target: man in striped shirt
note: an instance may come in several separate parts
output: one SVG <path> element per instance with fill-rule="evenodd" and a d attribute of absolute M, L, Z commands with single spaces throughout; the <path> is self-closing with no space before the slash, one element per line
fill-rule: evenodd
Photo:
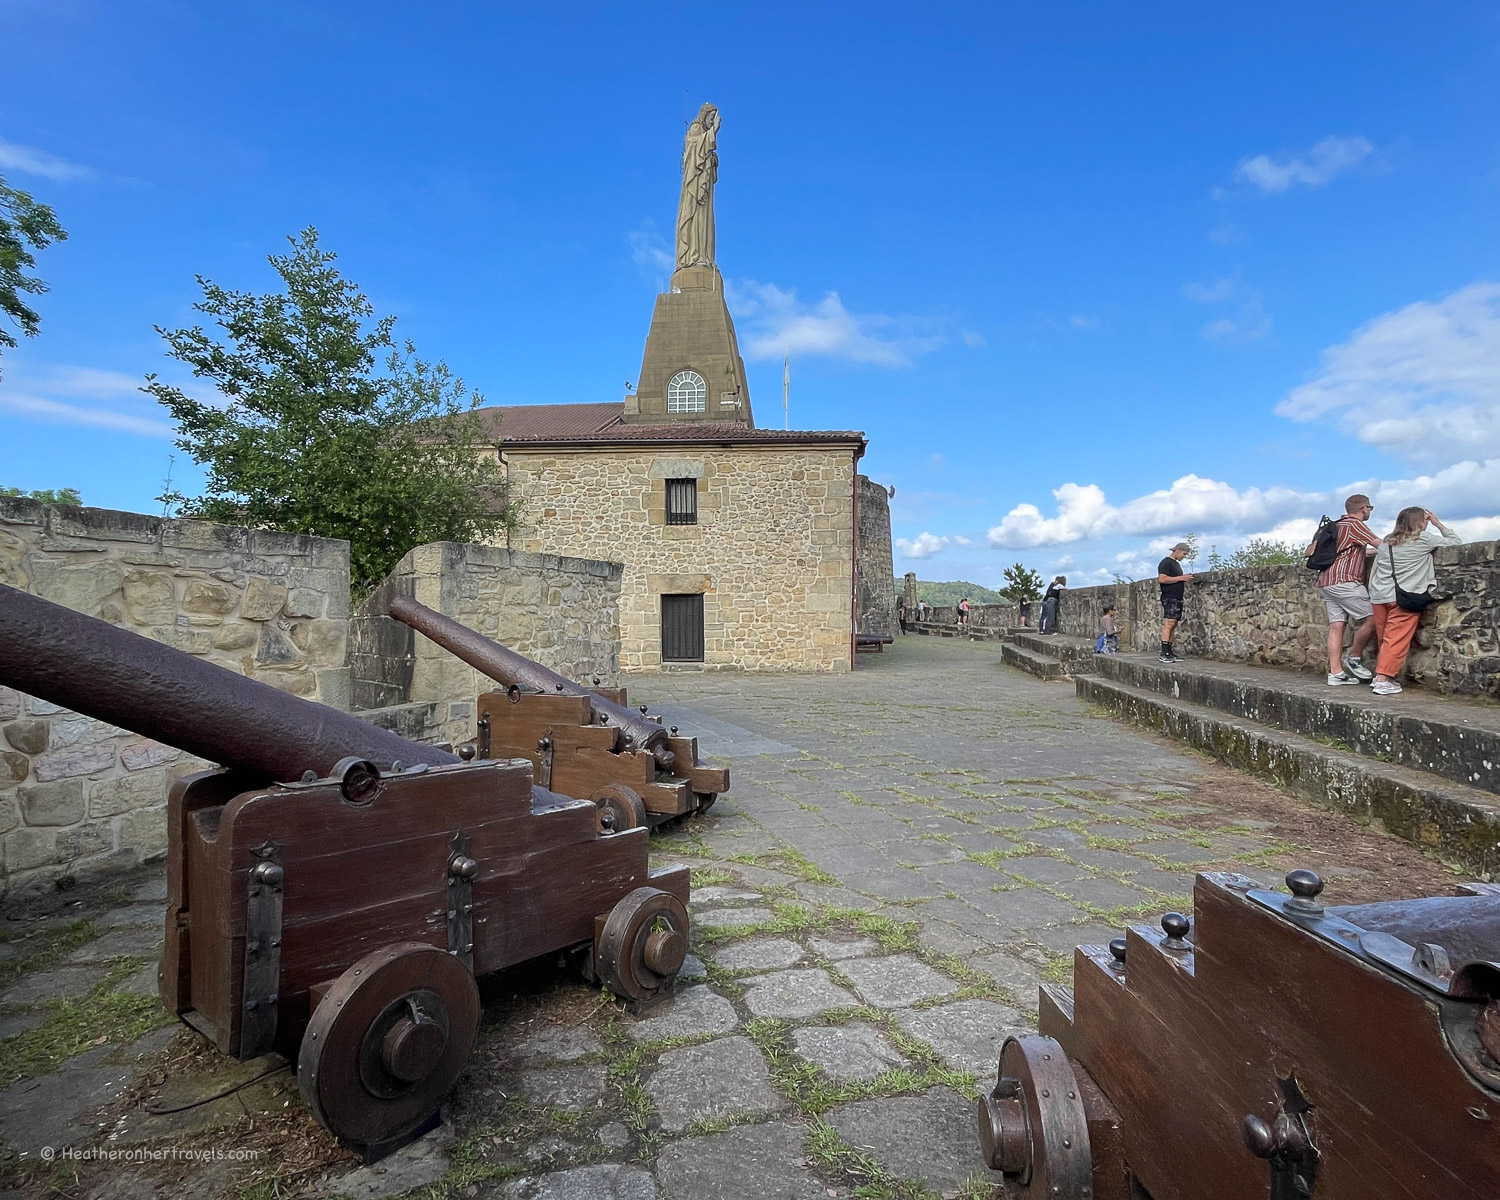
<path fill-rule="evenodd" d="M 1357 494 L 1346 498 L 1346 513 L 1338 521 L 1337 556 L 1333 564 L 1317 576 L 1316 583 L 1329 620 L 1327 643 L 1329 669 L 1327 682 L 1330 686 L 1353 685 L 1372 680 L 1373 674 L 1362 661 L 1363 652 L 1376 635 L 1369 595 L 1364 582 L 1368 557 L 1375 553 L 1381 541 L 1365 523 L 1374 508 L 1367 496 Z M 1349 651 L 1345 654 L 1343 647 L 1346 625 L 1350 620 L 1365 623 L 1356 630 Z"/>

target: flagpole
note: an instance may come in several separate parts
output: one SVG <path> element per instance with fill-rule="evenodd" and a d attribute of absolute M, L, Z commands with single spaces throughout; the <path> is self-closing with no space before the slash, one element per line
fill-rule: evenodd
<path fill-rule="evenodd" d="M 784 359 L 783 403 L 784 407 L 784 430 L 789 429 L 789 352 Z"/>

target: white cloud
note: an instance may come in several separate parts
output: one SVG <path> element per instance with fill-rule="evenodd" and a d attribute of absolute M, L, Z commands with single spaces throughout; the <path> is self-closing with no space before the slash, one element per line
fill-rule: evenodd
<path fill-rule="evenodd" d="M 16 417 L 55 423 L 90 426 L 166 439 L 175 435 L 175 427 L 165 419 L 157 402 L 139 391 L 142 379 L 115 372 L 84 367 L 59 367 L 32 376 L 20 368 L 8 368 L 4 384 L 0 388 L 0 411 Z"/>
<path fill-rule="evenodd" d="M 908 559 L 928 559 L 946 547 L 949 539 L 924 532 L 915 539 L 895 538 L 895 547 L 899 556 Z"/>
<path fill-rule="evenodd" d="M 1227 278 L 1218 280 L 1211 284 L 1201 284 L 1194 282 L 1185 283 L 1182 287 L 1184 297 L 1196 303 L 1216 303 L 1229 299 L 1235 290 L 1235 281 Z"/>
<path fill-rule="evenodd" d="M 1319 515 L 1341 513 L 1346 495 L 1367 493 L 1376 507 L 1377 521 L 1390 522 L 1401 507 L 1421 505 L 1454 520 L 1489 519 L 1500 505 L 1500 456 L 1483 462 L 1463 461 L 1428 475 L 1393 480 L 1367 479 L 1322 492 L 1280 488 L 1239 490 L 1227 483 L 1187 474 L 1168 487 L 1114 506 L 1109 504 L 1101 487 L 1068 482 L 1054 491 L 1056 515 L 1045 517 L 1034 503 L 1018 504 L 988 534 L 988 543 L 997 549 L 1058 545 L 1114 536 L 1148 536 L 1148 550 L 1164 551 L 1190 530 L 1205 536 L 1239 535 L 1239 545 L 1255 536 L 1306 542 Z"/>
<path fill-rule="evenodd" d="M 1346 342 L 1324 351 L 1318 375 L 1286 395 L 1275 411 L 1300 422 L 1330 417 L 1343 432 L 1423 466 L 1500 455 L 1500 284 L 1479 281 L 1435 302 L 1419 302 L 1369 321 Z"/>
<path fill-rule="evenodd" d="M 675 266 L 675 257 L 652 221 L 647 220 L 638 228 L 629 232 L 627 238 L 633 261 L 643 278 L 660 290 L 665 290 Z"/>
<path fill-rule="evenodd" d="M 58 181 L 90 178 L 94 173 L 88 168 L 70 162 L 41 150 L 16 143 L 0 138 L 0 168 L 20 172 Z"/>
<path fill-rule="evenodd" d="M 1281 193 L 1299 184 L 1314 187 L 1324 186 L 1340 171 L 1357 165 L 1374 151 L 1374 145 L 1363 136 L 1344 138 L 1331 136 L 1321 140 L 1309 150 L 1306 157 L 1274 157 L 1263 154 L 1242 160 L 1235 171 L 1238 176 L 1267 193 Z"/>
<path fill-rule="evenodd" d="M 895 538 L 895 547 L 898 557 L 909 559 L 926 560 L 949 546 L 969 547 L 973 544 L 969 538 L 960 535 L 942 536 L 923 531 L 916 539 Z"/>
<path fill-rule="evenodd" d="M 970 330 L 963 333 L 963 340 L 966 346 L 973 348 L 977 348 L 984 347 L 987 343 L 983 336 L 975 331 Z"/>
<path fill-rule="evenodd" d="M 933 323 L 914 318 L 849 313 L 836 292 L 829 291 L 817 304 L 804 304 L 793 290 L 785 290 L 771 284 L 743 281 L 728 289 L 731 308 L 746 332 L 745 345 L 751 359 L 778 359 L 787 353 L 794 357 L 820 356 L 885 367 L 909 367 L 916 357 L 937 349 L 945 339 L 921 331 Z"/>
<path fill-rule="evenodd" d="M 1068 324 L 1073 328 L 1085 331 L 1099 331 L 1102 323 L 1098 317 L 1081 314 L 1073 314 L 1068 319 Z"/>

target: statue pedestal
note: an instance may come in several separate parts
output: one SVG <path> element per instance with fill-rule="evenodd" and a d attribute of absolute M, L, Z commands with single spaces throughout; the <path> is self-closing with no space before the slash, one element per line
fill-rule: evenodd
<path fill-rule="evenodd" d="M 677 269 L 673 274 L 670 281 L 670 291 L 675 292 L 701 290 L 722 292 L 722 280 L 716 266 L 701 264 Z"/>
<path fill-rule="evenodd" d="M 634 396 L 627 397 L 623 419 L 626 423 L 735 422 L 754 428 L 746 378 L 733 324 L 724 299 L 722 277 L 714 265 L 696 265 L 677 269 L 671 277 L 671 291 L 658 295 Z M 693 371 L 705 383 L 705 404 L 702 412 L 667 412 L 668 383 L 681 371 Z"/>

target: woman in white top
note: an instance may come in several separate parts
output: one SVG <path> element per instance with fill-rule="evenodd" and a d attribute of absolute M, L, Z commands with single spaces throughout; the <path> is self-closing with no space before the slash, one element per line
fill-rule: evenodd
<path fill-rule="evenodd" d="M 1379 654 L 1372 692 L 1379 695 L 1394 695 L 1403 690 L 1395 678 L 1404 664 L 1421 615 L 1398 607 L 1396 589 L 1415 594 L 1428 594 L 1437 584 L 1432 553 L 1440 546 L 1462 541 L 1432 513 L 1420 507 L 1409 507 L 1399 512 L 1394 529 L 1374 555 L 1368 589 L 1379 639 Z"/>

